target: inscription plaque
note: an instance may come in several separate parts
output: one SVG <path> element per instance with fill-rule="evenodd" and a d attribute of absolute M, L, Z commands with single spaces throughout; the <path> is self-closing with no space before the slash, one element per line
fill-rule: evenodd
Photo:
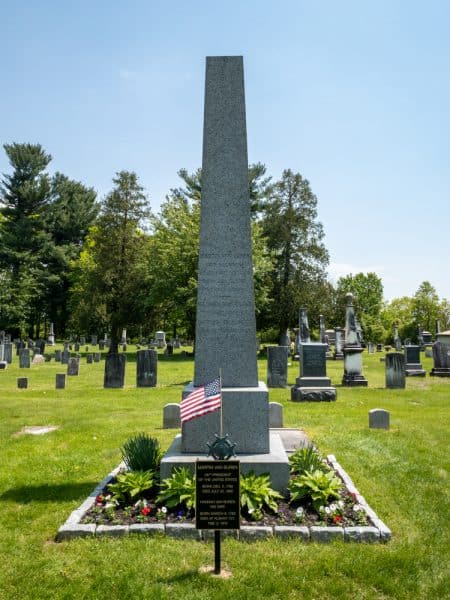
<path fill-rule="evenodd" d="M 217 530 L 240 529 L 240 463 L 236 460 L 215 460 L 213 461 L 197 461 L 196 466 L 196 528 Z"/>

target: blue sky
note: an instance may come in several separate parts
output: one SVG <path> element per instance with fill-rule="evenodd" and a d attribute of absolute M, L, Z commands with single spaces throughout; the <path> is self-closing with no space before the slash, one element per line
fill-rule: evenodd
<path fill-rule="evenodd" d="M 122 168 L 136 171 L 149 196 L 152 208 L 156 212 L 167 191 L 180 184 L 177 170 L 201 167 L 203 103 L 205 58 L 209 55 L 244 55 L 249 162 L 263 162 L 276 180 L 286 167 L 303 173 L 317 196 L 319 217 L 325 229 L 332 279 L 349 272 L 374 271 L 383 279 L 385 299 L 414 294 L 422 281 L 429 280 L 442 298 L 450 298 L 448 263 L 450 255 L 450 38 L 448 31 L 450 4 L 447 0 L 308 1 L 229 0 L 225 2 L 168 0 L 86 1 L 31 0 L 25 3 L 0 0 L 0 63 L 2 87 L 0 97 L 0 142 L 38 142 L 52 155 L 51 172 L 59 171 L 96 189 L 101 197 L 111 189 L 113 175 Z M 0 152 L 0 173 L 10 172 L 4 151 Z"/>

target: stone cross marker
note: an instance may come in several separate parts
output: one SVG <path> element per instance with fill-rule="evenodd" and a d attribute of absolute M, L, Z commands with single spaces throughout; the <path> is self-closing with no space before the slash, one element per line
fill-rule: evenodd
<path fill-rule="evenodd" d="M 206 72 L 202 175 L 202 194 L 195 355 L 194 387 L 200 386 L 217 377 L 222 371 L 224 432 L 230 434 L 239 452 L 269 452 L 268 395 L 266 384 L 258 382 L 256 347 L 256 332 L 250 216 L 243 66 L 243 58 L 238 56 L 207 57 Z M 184 452 L 204 452 L 206 441 L 214 439 L 214 434 L 219 431 L 219 414 L 213 413 L 183 424 L 182 448 Z"/>

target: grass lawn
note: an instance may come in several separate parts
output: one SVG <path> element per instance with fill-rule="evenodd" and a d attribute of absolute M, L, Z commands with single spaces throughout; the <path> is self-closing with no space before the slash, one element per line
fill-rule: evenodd
<path fill-rule="evenodd" d="M 61 364 L 52 362 L 19 370 L 17 356 L 6 371 L 0 371 L 0 599 L 171 599 L 291 599 L 380 598 L 449 599 L 449 429 L 450 379 L 408 378 L 406 390 L 384 390 L 384 364 L 379 361 L 381 353 L 363 355 L 363 371 L 370 384 L 368 388 L 340 388 L 344 363 L 327 361 L 328 374 L 339 390 L 336 403 L 290 403 L 290 389 L 271 389 L 270 400 L 283 403 L 285 426 L 303 428 L 324 454 L 333 453 L 375 511 L 392 531 L 393 539 L 387 544 L 366 545 L 338 542 L 328 545 L 274 539 L 250 544 L 228 539 L 222 543 L 222 562 L 233 574 L 228 580 L 214 578 L 198 569 L 213 562 L 213 544 L 136 536 L 119 539 L 78 539 L 60 544 L 53 541 L 58 528 L 104 476 L 120 462 L 120 447 L 131 435 L 144 431 L 158 438 L 163 448 L 168 447 L 176 431 L 162 429 L 162 407 L 169 402 L 180 402 L 182 385 L 193 378 L 193 359 L 176 355 L 170 359 L 160 356 L 157 388 L 135 388 L 135 347 L 129 347 L 125 389 L 103 390 L 103 362 L 87 365 L 83 356 L 78 377 L 68 377 L 66 390 L 55 390 L 55 374 L 66 370 Z M 391 412 L 391 431 L 368 430 L 368 410 L 383 407 Z M 16 435 L 24 426 L 55 425 L 60 429 L 42 436 Z M 17 390 L 17 376 L 29 376 L 29 390 Z M 298 363 L 291 364 L 288 383 L 293 384 L 298 373 Z M 259 361 L 260 380 L 266 380 L 266 360 Z M 425 370 L 431 370 L 431 358 L 421 359 Z"/>

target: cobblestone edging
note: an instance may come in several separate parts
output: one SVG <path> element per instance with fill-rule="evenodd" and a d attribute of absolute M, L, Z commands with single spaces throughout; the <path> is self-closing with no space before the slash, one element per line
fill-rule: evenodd
<path fill-rule="evenodd" d="M 312 541 L 326 543 L 338 539 L 350 542 L 388 542 L 391 538 L 391 531 L 377 516 L 357 490 L 351 479 L 337 461 L 334 455 L 329 455 L 326 459 L 343 481 L 349 492 L 355 495 L 355 499 L 362 507 L 373 524 L 369 526 L 337 527 L 333 526 L 263 526 L 251 525 L 243 526 L 238 530 L 223 531 L 222 535 L 245 541 L 255 541 L 272 537 L 285 538 L 297 538 L 304 542 Z M 78 537 L 103 536 L 111 536 L 118 537 L 135 534 L 158 535 L 166 535 L 178 539 L 213 540 L 213 532 L 206 530 L 197 530 L 194 524 L 188 523 L 154 523 L 112 526 L 80 523 L 84 516 L 94 505 L 96 496 L 102 492 L 106 485 L 112 481 L 118 472 L 126 466 L 122 463 L 102 480 L 80 506 L 74 510 L 66 521 L 59 529 L 55 541 L 64 541 Z"/>

